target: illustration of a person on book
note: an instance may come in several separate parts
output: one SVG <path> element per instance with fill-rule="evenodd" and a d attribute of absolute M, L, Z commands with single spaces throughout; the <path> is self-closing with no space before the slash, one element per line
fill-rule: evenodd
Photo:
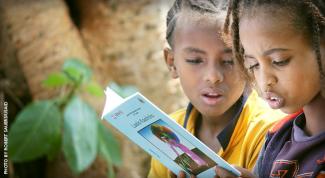
<path fill-rule="evenodd" d="M 180 140 L 174 132 L 170 129 L 164 126 L 157 124 L 152 124 L 151 126 L 151 130 L 154 135 L 160 140 L 168 144 L 178 157 L 182 156 L 180 155 L 176 149 L 177 148 L 179 148 L 181 150 L 199 166 L 199 167 L 202 166 L 208 165 L 208 163 L 201 158 L 195 153 L 188 148 L 180 142 Z M 190 169 L 190 167 L 188 163 L 187 166 L 184 166 L 188 169 Z"/>

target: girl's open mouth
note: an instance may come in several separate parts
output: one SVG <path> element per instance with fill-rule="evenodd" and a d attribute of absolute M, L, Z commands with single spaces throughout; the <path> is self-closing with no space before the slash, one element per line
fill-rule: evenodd
<path fill-rule="evenodd" d="M 215 93 L 209 92 L 211 93 L 206 93 L 201 95 L 202 98 L 204 103 L 208 105 L 215 105 L 219 103 L 222 99 L 222 95 L 217 93 Z"/>
<path fill-rule="evenodd" d="M 283 98 L 279 96 L 274 93 L 270 92 L 266 92 L 268 93 L 265 93 L 265 97 L 264 97 L 272 109 L 278 109 L 284 106 L 284 100 Z"/>

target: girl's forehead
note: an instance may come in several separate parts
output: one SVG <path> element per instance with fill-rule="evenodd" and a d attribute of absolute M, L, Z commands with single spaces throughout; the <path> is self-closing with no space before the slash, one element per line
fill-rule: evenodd
<path fill-rule="evenodd" d="M 185 13 L 181 13 L 178 18 L 176 24 L 176 28 L 180 28 L 185 25 L 201 25 L 209 23 L 213 22 L 211 21 L 213 20 L 208 20 L 210 19 L 206 16 L 201 15 L 197 16 L 191 13 L 188 13 L 188 14 L 184 12 Z"/>
<path fill-rule="evenodd" d="M 298 9 L 297 7 L 293 7 L 281 6 L 277 4 L 275 5 L 262 5 L 241 10 L 240 21 L 240 25 L 244 21 L 245 23 L 249 22 L 253 20 L 256 23 L 266 24 L 273 25 L 272 28 L 278 27 L 282 28 L 284 30 L 288 30 L 298 32 L 305 32 L 308 27 L 309 24 L 305 20 L 303 13 L 297 11 Z"/>
<path fill-rule="evenodd" d="M 217 26 L 215 25 L 222 27 L 224 20 L 225 15 L 222 15 L 222 14 L 221 10 L 220 13 L 202 13 L 191 10 L 185 10 L 180 13 L 176 23 L 176 28 L 180 28 L 184 26 L 197 26 L 204 27 Z"/>
<path fill-rule="evenodd" d="M 293 19 L 294 19 L 289 13 L 282 10 L 281 10 L 259 9 L 261 10 L 254 10 L 254 15 L 250 13 L 245 14 L 244 13 L 240 19 L 239 25 L 239 29 L 242 30 L 242 29 L 249 30 L 251 29 L 258 28 L 265 31 L 271 32 L 275 32 L 283 35 L 284 34 L 289 35 L 293 34 L 297 34 L 297 35 L 301 34 L 301 31 L 295 27 Z"/>
<path fill-rule="evenodd" d="M 194 38 L 194 36 L 198 37 L 199 36 L 208 36 L 206 35 L 220 36 L 217 34 L 220 34 L 222 30 L 222 25 L 211 19 L 203 17 L 201 19 L 195 18 L 184 17 L 183 20 L 181 18 L 175 29 L 175 37 L 174 37 L 176 40 Z"/>
<path fill-rule="evenodd" d="M 266 13 L 262 13 L 254 17 L 250 16 L 244 16 L 240 19 L 239 30 L 240 39 L 242 44 L 245 49 L 245 53 L 252 54 L 257 53 L 261 53 L 265 50 L 275 48 L 298 49 L 304 46 L 310 47 L 309 39 L 305 37 L 307 36 L 301 31 L 296 29 L 293 24 L 289 19 L 291 17 L 283 18 L 279 14 L 275 14 L 271 17 Z M 254 43 L 251 42 L 254 41 Z"/>

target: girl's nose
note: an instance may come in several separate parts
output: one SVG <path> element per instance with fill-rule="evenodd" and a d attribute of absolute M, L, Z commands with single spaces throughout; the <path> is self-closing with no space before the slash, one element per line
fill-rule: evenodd
<path fill-rule="evenodd" d="M 276 76 L 274 76 L 271 72 L 267 71 L 263 71 L 261 76 L 263 77 L 261 77 L 262 83 L 262 87 L 264 88 L 262 88 L 264 92 L 267 92 L 271 90 L 277 82 L 277 80 Z"/>
<path fill-rule="evenodd" d="M 215 84 L 220 83 L 224 80 L 224 76 L 222 70 L 218 67 L 212 66 L 214 67 L 210 67 L 206 70 L 204 78 L 205 81 L 211 84 Z"/>

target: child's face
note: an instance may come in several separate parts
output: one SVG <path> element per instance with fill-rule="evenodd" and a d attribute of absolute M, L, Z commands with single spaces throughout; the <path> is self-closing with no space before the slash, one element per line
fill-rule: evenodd
<path fill-rule="evenodd" d="M 318 67 L 314 52 L 312 48 L 302 34 L 296 30 L 290 25 L 291 21 L 283 16 L 277 16 L 273 18 L 264 13 L 258 13 L 257 17 L 245 17 L 241 18 L 240 29 L 240 36 L 243 47 L 245 51 L 245 66 L 250 69 L 254 76 L 261 93 L 272 108 L 281 110 L 287 113 L 291 113 L 297 111 L 310 102 L 320 92 L 320 79 Z"/>
<path fill-rule="evenodd" d="M 218 33 L 218 25 L 210 22 L 199 24 L 195 21 L 180 22 L 174 32 L 174 49 L 166 55 L 166 61 L 170 68 L 175 78 L 179 77 L 183 90 L 191 102 L 200 112 L 205 117 L 209 117 L 211 118 L 220 116 L 223 114 L 239 99 L 243 92 L 245 84 L 237 65 L 234 65 L 231 49 L 225 46 Z"/>

